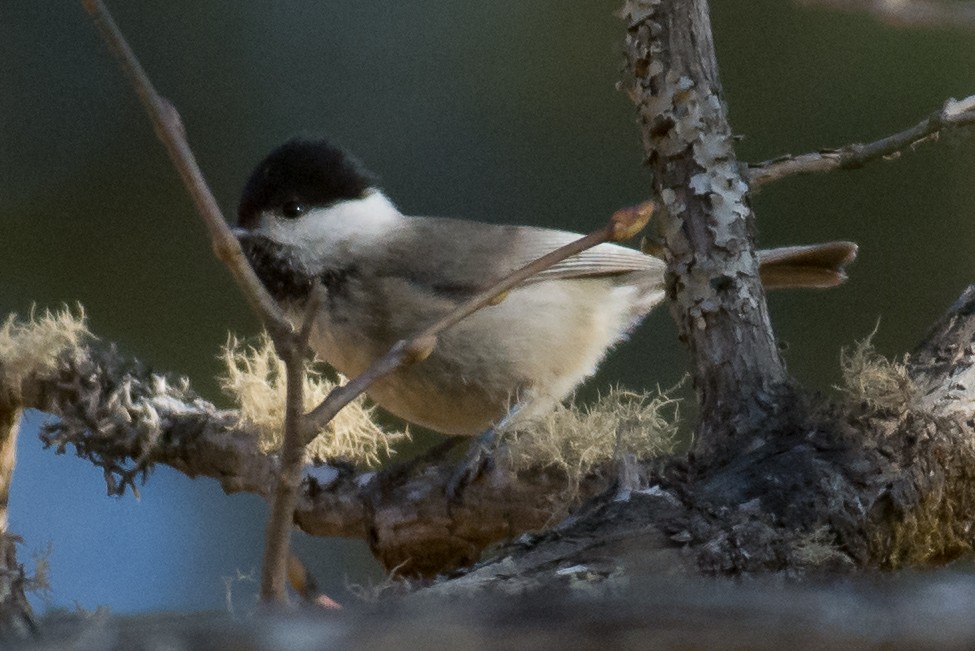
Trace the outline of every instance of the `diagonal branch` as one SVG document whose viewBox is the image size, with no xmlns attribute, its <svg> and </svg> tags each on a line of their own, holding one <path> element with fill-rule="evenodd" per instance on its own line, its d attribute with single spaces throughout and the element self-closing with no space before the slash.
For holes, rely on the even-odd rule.
<svg viewBox="0 0 975 651">
<path fill-rule="evenodd" d="M 167 150 L 209 232 L 215 256 L 225 263 L 250 304 L 273 337 L 293 329 L 271 296 L 263 286 L 248 262 L 237 239 L 230 230 L 188 144 L 180 117 L 174 106 L 158 94 L 152 83 L 101 0 L 82 0 L 83 5 L 116 57 L 152 121 L 157 136 Z"/>
<path fill-rule="evenodd" d="M 975 125 L 975 94 L 961 100 L 948 99 L 941 110 L 935 111 L 913 126 L 902 131 L 866 144 L 852 144 L 833 150 L 824 150 L 795 156 L 787 155 L 747 167 L 745 175 L 753 191 L 772 182 L 796 175 L 828 172 L 840 169 L 855 169 L 875 160 L 890 160 L 898 158 L 902 152 L 913 149 L 926 142 L 938 140 L 942 133 L 950 129 Z"/>
<path fill-rule="evenodd" d="M 197 164 L 187 140 L 178 114 L 173 106 L 159 95 L 101 0 L 82 0 L 83 6 L 92 17 L 101 34 L 114 53 L 152 121 L 157 135 L 166 148 L 208 229 L 215 255 L 226 264 L 250 304 L 266 327 L 287 370 L 289 388 L 302 385 L 304 347 L 288 320 L 259 280 L 247 260 L 236 237 L 232 234 Z M 265 600 L 284 601 L 286 573 L 292 514 L 295 508 L 303 451 L 299 430 L 302 414 L 300 390 L 288 392 L 284 428 L 283 463 L 279 474 L 266 533 L 266 552 L 262 570 L 261 593 Z"/>
<path fill-rule="evenodd" d="M 116 348 L 89 337 L 59 353 L 55 367 L 34 374 L 24 383 L 19 407 L 41 409 L 56 416 L 40 435 L 44 443 L 63 453 L 69 448 L 104 471 L 109 492 L 115 496 L 134 489 L 155 463 L 168 465 L 189 476 L 206 476 L 217 480 L 226 493 L 249 492 L 271 500 L 282 465 L 281 454 L 262 452 L 257 432 L 233 410 L 220 409 L 198 396 L 186 382 L 173 381 L 155 374 L 120 354 Z M 453 469 L 434 458 L 417 463 L 407 472 L 398 469 L 357 471 L 342 461 L 313 468 L 302 465 L 293 512 L 287 520 L 312 535 L 369 539 L 374 552 L 389 570 L 408 561 L 400 573 L 429 575 L 473 561 L 487 545 L 556 523 L 568 513 L 565 473 L 554 469 L 511 472 L 504 463 L 492 469 L 489 481 L 475 482 L 451 502 L 445 490 Z M 584 500 L 608 488 L 613 477 L 593 473 L 581 479 L 577 500 Z"/>
</svg>

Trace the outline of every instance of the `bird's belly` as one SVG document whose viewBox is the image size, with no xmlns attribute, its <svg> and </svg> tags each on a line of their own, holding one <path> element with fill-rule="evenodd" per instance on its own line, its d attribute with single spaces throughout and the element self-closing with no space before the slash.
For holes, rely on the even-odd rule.
<svg viewBox="0 0 975 651">
<path fill-rule="evenodd" d="M 489 427 L 503 417 L 513 401 L 509 396 L 516 395 L 524 380 L 513 373 L 500 371 L 499 364 L 468 356 L 457 357 L 445 355 L 442 346 L 459 346 L 469 349 L 477 348 L 463 338 L 442 335 L 434 352 L 426 360 L 401 367 L 373 383 L 367 391 L 369 398 L 386 411 L 409 422 L 446 434 L 475 435 Z M 315 337 L 312 344 L 328 364 L 347 377 L 354 377 L 367 369 L 371 363 L 387 352 L 396 341 L 387 342 L 385 346 L 364 345 L 360 333 L 338 328 Z"/>
<path fill-rule="evenodd" d="M 437 345 L 427 359 L 401 368 L 374 383 L 367 391 L 370 398 L 385 410 L 412 423 L 447 434 L 476 435 L 499 421 L 515 404 L 521 405 L 519 417 L 530 418 L 548 405 L 562 400 L 581 382 L 594 372 L 609 346 L 618 340 L 632 319 L 630 296 L 604 278 L 567 281 L 561 280 L 536 283 L 516 289 L 500 304 L 482 309 L 439 335 Z M 312 344 L 321 357 L 340 372 L 350 377 L 361 373 L 399 339 L 415 334 L 402 328 L 387 328 L 390 334 L 378 338 L 373 330 L 349 326 L 355 319 L 342 321 L 322 319 L 313 334 Z"/>
</svg>

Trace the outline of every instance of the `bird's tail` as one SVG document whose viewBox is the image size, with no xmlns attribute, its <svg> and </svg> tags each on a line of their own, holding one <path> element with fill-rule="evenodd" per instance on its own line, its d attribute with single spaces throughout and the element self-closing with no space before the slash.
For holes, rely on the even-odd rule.
<svg viewBox="0 0 975 651">
<path fill-rule="evenodd" d="M 786 247 L 758 251 L 761 279 L 766 289 L 795 288 L 829 288 L 839 285 L 847 279 L 845 267 L 855 260 L 858 248 L 854 242 L 836 241 L 821 244 Z"/>
</svg>

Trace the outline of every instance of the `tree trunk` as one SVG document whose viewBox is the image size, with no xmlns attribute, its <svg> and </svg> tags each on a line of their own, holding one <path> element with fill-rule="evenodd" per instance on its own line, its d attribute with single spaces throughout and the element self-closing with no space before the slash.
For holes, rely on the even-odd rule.
<svg viewBox="0 0 975 651">
<path fill-rule="evenodd" d="M 746 197 L 748 186 L 741 177 L 721 91 L 706 0 L 628 0 L 622 13 L 627 25 L 626 58 L 632 82 L 626 83 L 637 108 L 654 194 L 662 199 L 664 209 L 658 219 L 657 229 L 668 266 L 667 284 L 672 314 L 677 322 L 680 339 L 689 347 L 692 360 L 692 374 L 702 412 L 695 441 L 695 452 L 704 457 L 748 447 L 753 436 L 765 437 L 783 413 L 796 414 L 791 385 L 772 333 L 752 235 L 754 218 Z"/>
</svg>

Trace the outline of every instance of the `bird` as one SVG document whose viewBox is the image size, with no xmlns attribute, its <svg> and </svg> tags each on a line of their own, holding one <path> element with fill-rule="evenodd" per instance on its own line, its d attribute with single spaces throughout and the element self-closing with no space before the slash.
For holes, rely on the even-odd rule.
<svg viewBox="0 0 975 651">
<path fill-rule="evenodd" d="M 325 138 L 299 137 L 278 146 L 257 165 L 243 188 L 234 231 L 255 273 L 297 328 L 302 326 L 312 292 L 320 292 L 310 329 L 309 344 L 316 356 L 347 377 L 356 376 L 397 343 L 413 336 L 463 302 L 519 267 L 580 237 L 577 233 L 540 227 L 487 223 L 454 218 L 410 216 L 402 213 L 380 188 L 376 178 L 354 157 Z M 537 418 L 563 401 L 594 372 L 609 350 L 624 339 L 666 295 L 664 260 L 616 243 L 603 243 L 567 259 L 514 287 L 496 304 L 481 309 L 440 334 L 427 359 L 399 367 L 366 390 L 373 403 L 403 420 L 448 435 L 476 436 L 499 425 Z M 856 257 L 857 246 L 849 241 L 759 251 L 765 287 L 831 287 L 844 281 L 845 267 Z"/>
</svg>

